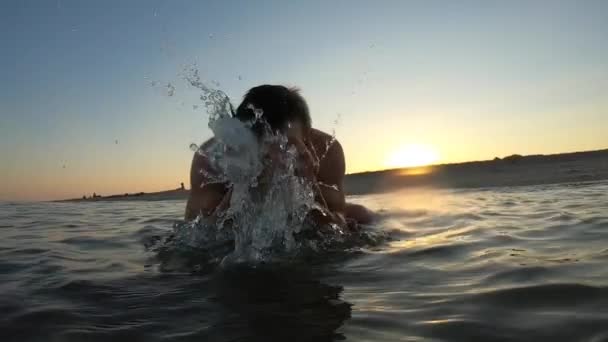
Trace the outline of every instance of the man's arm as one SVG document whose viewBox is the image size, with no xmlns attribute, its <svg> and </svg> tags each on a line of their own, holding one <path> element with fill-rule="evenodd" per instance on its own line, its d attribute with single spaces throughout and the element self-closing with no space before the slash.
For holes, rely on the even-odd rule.
<svg viewBox="0 0 608 342">
<path fill-rule="evenodd" d="M 299 167 L 296 173 L 300 176 L 309 179 L 313 184 L 313 189 L 315 192 L 315 200 L 328 209 L 333 213 L 344 214 L 345 198 L 343 190 L 343 181 L 345 173 L 345 159 L 343 150 L 341 144 L 336 140 L 333 141 L 324 155 L 323 160 L 319 160 L 314 148 L 309 140 L 308 143 L 296 138 L 297 139 L 290 139 L 291 143 L 295 145 L 298 150 L 300 159 Z"/>
<path fill-rule="evenodd" d="M 315 200 L 324 210 L 311 210 L 312 219 L 319 224 L 335 223 L 341 225 L 346 225 L 347 222 L 344 215 L 345 205 L 345 201 L 344 194 L 342 189 L 345 170 L 344 154 L 341 146 L 336 140 L 329 148 L 323 159 L 317 163 L 317 169 L 313 179 L 309 178 L 312 182 L 313 190 L 315 194 Z M 314 148 L 312 152 L 314 155 Z"/>
<path fill-rule="evenodd" d="M 345 197 L 343 189 L 343 185 L 345 173 L 345 156 L 341 145 L 336 139 L 330 146 L 328 150 L 320 164 L 317 178 L 318 184 L 324 199 L 327 204 L 329 210 L 335 213 L 342 214 L 344 213 L 345 201 Z"/>
<path fill-rule="evenodd" d="M 341 146 L 336 140 L 331 144 L 324 156 L 324 160 L 320 162 L 315 150 L 314 143 L 309 139 L 302 139 L 296 136 L 291 136 L 289 140 L 295 146 L 298 151 L 298 166 L 296 169 L 296 175 L 308 179 L 311 183 L 315 201 L 323 210 L 313 213 L 316 221 L 320 222 L 344 224 L 346 222 L 344 218 L 344 195 L 342 191 L 342 186 L 345 169 L 344 162 L 344 154 Z M 326 165 L 323 169 L 321 165 Z"/>
<path fill-rule="evenodd" d="M 225 197 L 230 195 L 224 183 L 212 183 L 208 175 L 212 175 L 216 173 L 207 157 L 197 152 L 193 156 L 190 174 L 190 182 L 191 186 L 190 195 L 186 206 L 185 217 L 186 220 L 191 220 L 195 218 L 199 215 L 208 216 L 212 215 L 220 203 L 228 201 Z M 209 140 L 200 148 L 203 149 L 213 141 Z"/>
</svg>

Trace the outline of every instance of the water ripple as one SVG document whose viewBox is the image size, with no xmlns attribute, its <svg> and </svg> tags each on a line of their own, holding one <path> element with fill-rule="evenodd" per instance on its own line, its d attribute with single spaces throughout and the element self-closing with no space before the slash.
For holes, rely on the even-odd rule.
<svg viewBox="0 0 608 342">
<path fill-rule="evenodd" d="M 343 339 L 354 341 L 608 341 L 608 182 L 506 188 L 455 190 L 412 190 L 355 198 L 381 213 L 376 228 L 390 233 L 392 241 L 378 247 L 328 255 L 309 264 L 223 270 L 161 267 L 158 255 L 146 250 L 143 243 L 166 233 L 183 214 L 182 201 L 133 202 L 0 204 L 0 333 L 2 341 L 78 341 L 87 340 L 174 341 L 331 341 Z M 197 260 L 195 254 L 188 256 L 173 256 L 172 265 L 183 266 Z"/>
</svg>

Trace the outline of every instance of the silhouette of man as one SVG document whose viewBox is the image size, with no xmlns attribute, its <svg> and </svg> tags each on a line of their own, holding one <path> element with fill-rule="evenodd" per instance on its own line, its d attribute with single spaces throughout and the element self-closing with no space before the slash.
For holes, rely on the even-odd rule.
<svg viewBox="0 0 608 342">
<path fill-rule="evenodd" d="M 324 211 L 323 215 L 314 215 L 319 219 L 340 224 L 353 223 L 369 223 L 372 219 L 372 213 L 362 206 L 345 202 L 343 184 L 345 173 L 345 157 L 341 144 L 330 135 L 311 127 L 311 120 L 307 104 L 297 89 L 276 85 L 261 85 L 248 91 L 234 115 L 237 119 L 246 122 L 257 118 L 253 108 L 263 110 L 262 117 L 273 131 L 282 133 L 288 136 L 288 143 L 294 146 L 298 153 L 296 175 L 308 179 L 314 187 L 315 200 Z M 193 158 L 190 176 L 191 190 L 184 217 L 189 221 L 199 215 L 210 216 L 227 208 L 230 202 L 230 184 L 213 183 L 208 176 L 215 172 L 205 154 L 195 153 Z M 200 147 L 204 151 L 209 148 L 214 142 L 213 137 Z M 258 136 L 262 134 L 260 127 L 254 124 L 252 128 Z"/>
</svg>

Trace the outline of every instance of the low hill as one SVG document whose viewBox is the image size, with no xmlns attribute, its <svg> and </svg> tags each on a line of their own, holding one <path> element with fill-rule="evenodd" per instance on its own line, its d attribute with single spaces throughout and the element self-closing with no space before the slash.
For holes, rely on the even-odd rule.
<svg viewBox="0 0 608 342">
<path fill-rule="evenodd" d="M 386 192 L 408 187 L 466 188 L 529 185 L 572 182 L 582 182 L 608 179 L 608 149 L 603 150 L 546 155 L 531 155 L 527 156 L 513 155 L 503 158 L 497 158 L 493 160 L 437 165 L 425 167 L 387 170 L 350 174 L 345 177 L 345 190 L 348 195 L 358 195 Z M 190 190 L 178 189 L 151 193 L 140 193 L 106 196 L 100 196 L 93 198 L 64 200 L 77 202 L 100 201 L 143 200 L 147 201 L 162 200 L 186 200 Z"/>
</svg>

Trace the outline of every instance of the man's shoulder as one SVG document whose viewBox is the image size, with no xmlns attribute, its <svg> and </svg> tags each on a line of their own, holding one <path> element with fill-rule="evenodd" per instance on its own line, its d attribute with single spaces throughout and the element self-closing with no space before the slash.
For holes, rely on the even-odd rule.
<svg viewBox="0 0 608 342">
<path fill-rule="evenodd" d="M 195 157 L 198 156 L 205 155 L 209 153 L 213 153 L 213 151 L 218 151 L 216 150 L 220 147 L 219 142 L 216 138 L 212 137 L 207 140 L 200 145 L 195 153 Z"/>
<path fill-rule="evenodd" d="M 207 154 L 212 152 L 216 145 L 217 141 L 216 139 L 212 137 L 201 144 L 198 148 L 193 155 L 193 160 L 192 167 L 200 168 L 202 164 L 206 166 L 203 167 L 207 168 Z"/>
<path fill-rule="evenodd" d="M 328 140 L 333 138 L 333 136 L 327 133 L 317 129 L 313 128 L 311 128 L 311 137 L 314 139 L 321 139 Z"/>
<path fill-rule="evenodd" d="M 322 131 L 313 128 L 311 131 L 311 139 L 315 149 L 318 155 L 328 157 L 322 159 L 328 159 L 324 162 L 334 163 L 335 158 L 344 158 L 344 153 L 341 145 L 339 141 L 334 136 Z"/>
<path fill-rule="evenodd" d="M 315 129 L 311 129 L 311 139 L 318 157 L 319 157 L 320 167 L 317 177 L 317 181 L 327 184 L 341 186 L 344 175 L 345 163 L 344 152 L 341 145 L 334 135 Z"/>
<path fill-rule="evenodd" d="M 216 142 L 216 140 L 213 136 L 212 138 L 210 138 L 203 143 L 201 144 L 199 148 L 204 150 L 205 149 L 212 147 Z"/>
<path fill-rule="evenodd" d="M 330 143 L 339 145 L 339 142 L 335 136 L 314 128 L 311 128 L 311 138 L 313 142 L 313 143 L 318 144 L 328 145 Z"/>
</svg>

